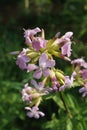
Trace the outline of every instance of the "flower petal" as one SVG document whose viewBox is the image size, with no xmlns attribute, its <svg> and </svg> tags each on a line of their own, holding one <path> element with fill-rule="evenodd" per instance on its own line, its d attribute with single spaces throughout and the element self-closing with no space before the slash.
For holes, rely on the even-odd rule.
<svg viewBox="0 0 87 130">
<path fill-rule="evenodd" d="M 32 86 L 33 84 L 36 89 L 38 87 L 38 85 L 36 81 L 32 79 L 31 82 Z"/>
<path fill-rule="evenodd" d="M 43 117 L 44 116 L 46 115 L 42 112 L 40 110 L 39 113 L 38 111 L 39 115 Z"/>
<path fill-rule="evenodd" d="M 73 33 L 74 32 L 68 32 L 66 33 L 65 33 L 64 37 L 67 38 L 71 39 L 70 38 L 72 37 Z"/>
<path fill-rule="evenodd" d="M 37 52 L 38 51 L 42 48 L 45 48 L 46 46 L 47 41 L 44 39 L 40 37 L 36 37 L 38 38 L 34 38 L 34 41 L 33 39 L 32 43 L 33 48 L 35 48 Z"/>
<path fill-rule="evenodd" d="M 41 78 L 42 74 L 42 70 L 39 69 L 35 71 L 34 74 L 34 78 L 39 79 Z"/>
<path fill-rule="evenodd" d="M 45 67 L 46 65 L 46 61 L 47 63 L 48 58 L 47 54 L 43 53 L 42 54 L 40 57 L 39 62 L 39 66 L 41 67 Z"/>
<path fill-rule="evenodd" d="M 28 64 L 27 68 L 27 72 L 33 71 L 34 70 L 38 68 L 38 66 L 34 64 Z"/>
<path fill-rule="evenodd" d="M 38 112 L 34 114 L 34 118 L 39 119 L 40 116 Z"/>
<path fill-rule="evenodd" d="M 34 115 L 32 112 L 27 112 L 27 116 L 31 118 L 35 116 Z"/>
<path fill-rule="evenodd" d="M 46 69 L 48 68 L 44 69 L 43 68 L 43 72 L 42 70 L 44 77 L 48 77 L 50 74 L 50 69 Z"/>
<path fill-rule="evenodd" d="M 71 43 L 67 43 L 65 44 L 61 47 L 62 51 L 62 55 L 67 55 L 69 58 L 71 54 Z"/>
<path fill-rule="evenodd" d="M 25 107 L 26 110 L 31 110 L 31 108 L 29 107 Z"/>
<path fill-rule="evenodd" d="M 32 43 L 31 36 L 32 36 L 38 33 L 39 32 L 41 32 L 41 30 L 37 27 L 34 29 L 23 30 L 26 32 L 24 32 L 24 36 L 26 41 L 26 43 L 31 44 Z"/>
<path fill-rule="evenodd" d="M 46 67 L 50 67 L 50 68 L 54 66 L 55 66 L 55 60 L 48 60 L 46 63 Z"/>
<path fill-rule="evenodd" d="M 82 71 L 81 69 L 82 78 L 85 79 L 87 78 L 87 69 L 83 69 Z"/>
</svg>

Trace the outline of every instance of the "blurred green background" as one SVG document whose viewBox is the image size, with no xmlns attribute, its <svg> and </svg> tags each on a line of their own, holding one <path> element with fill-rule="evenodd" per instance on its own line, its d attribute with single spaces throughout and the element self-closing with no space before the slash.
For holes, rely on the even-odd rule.
<svg viewBox="0 0 87 130">
<path fill-rule="evenodd" d="M 47 101 L 41 104 L 41 110 L 46 113 L 45 117 L 38 120 L 28 118 L 24 109 L 25 104 L 21 101 L 21 92 L 24 83 L 28 81 L 30 77 L 25 72 L 20 70 L 15 64 L 15 60 L 9 53 L 13 51 L 20 50 L 25 47 L 23 33 L 23 27 L 24 29 L 39 27 L 44 29 L 46 33 L 46 39 L 53 37 L 57 32 L 61 32 L 61 35 L 68 31 L 73 31 L 74 33 L 73 39 L 75 43 L 72 45 L 73 51 L 72 50 L 73 55 L 72 58 L 84 57 L 87 62 L 87 0 L 0 0 L 0 58 L 0 113 L 0 130 L 87 130 L 87 98 L 82 98 L 78 91 L 78 88 L 74 88 L 70 90 L 65 91 L 63 95 L 66 104 L 69 110 L 72 115 L 71 117 L 67 113 L 60 98 L 59 94 L 55 94 L 51 96 Z M 64 63 L 59 62 L 60 68 L 64 70 L 67 74 L 70 70 L 69 65 L 64 62 Z"/>
</svg>

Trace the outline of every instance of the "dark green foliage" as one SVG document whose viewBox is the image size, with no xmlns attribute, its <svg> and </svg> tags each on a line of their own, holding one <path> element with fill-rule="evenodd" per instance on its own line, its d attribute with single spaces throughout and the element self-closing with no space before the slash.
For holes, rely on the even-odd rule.
<svg viewBox="0 0 87 130">
<path fill-rule="evenodd" d="M 50 95 L 49 99 L 41 104 L 41 109 L 47 115 L 43 118 L 38 120 L 26 118 L 26 113 L 24 109 L 25 104 L 23 102 L 21 98 L 21 91 L 23 87 L 23 84 L 27 82 L 31 78 L 31 74 L 27 76 L 26 72 L 20 70 L 15 64 L 15 57 L 11 56 L 10 53 L 12 51 L 20 50 L 24 47 L 26 47 L 24 43 L 23 32 L 23 28 L 27 29 L 28 28 L 33 28 L 37 26 L 45 29 L 46 33 L 46 38 L 50 38 L 54 36 L 57 32 L 61 32 L 63 34 L 67 31 L 74 31 L 74 39 L 75 43 L 73 43 L 73 54 L 72 58 L 85 57 L 86 62 L 87 60 L 87 5 L 87 0 L 30 0 L 29 8 L 27 10 L 25 9 L 24 0 L 0 0 L 0 130 L 87 130 L 87 98 L 82 98 L 78 91 L 78 88 L 71 89 L 64 92 L 62 94 L 67 109 L 66 109 L 59 93 L 57 94 Z M 69 64 L 65 62 L 61 62 L 63 61 L 58 58 L 57 63 L 60 69 L 64 70 L 66 74 L 70 73 L 71 69 Z"/>
<path fill-rule="evenodd" d="M 86 107 L 87 103 L 87 99 L 82 99 L 80 94 L 78 94 L 78 90 L 75 89 L 67 91 L 62 95 L 65 103 L 67 107 L 67 108 L 66 110 L 62 101 L 60 102 L 61 99 L 59 95 L 58 94 L 52 97 L 52 98 L 56 103 L 58 106 L 58 113 L 55 114 L 54 112 L 52 115 L 51 120 L 45 123 L 45 126 L 44 124 L 43 127 L 44 129 L 44 125 L 47 130 L 74 130 L 72 129 L 77 130 L 86 130 L 87 122 L 87 116 L 86 118 L 87 112 Z"/>
</svg>

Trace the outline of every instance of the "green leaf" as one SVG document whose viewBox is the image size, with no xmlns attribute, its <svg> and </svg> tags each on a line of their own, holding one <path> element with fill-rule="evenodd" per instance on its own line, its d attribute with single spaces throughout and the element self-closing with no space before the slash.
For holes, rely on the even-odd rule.
<svg viewBox="0 0 87 130">
<path fill-rule="evenodd" d="M 65 109 L 65 108 L 61 99 L 59 95 L 60 94 L 55 94 L 57 95 L 53 96 L 53 98 L 52 98 L 55 102 L 61 109 Z"/>
</svg>

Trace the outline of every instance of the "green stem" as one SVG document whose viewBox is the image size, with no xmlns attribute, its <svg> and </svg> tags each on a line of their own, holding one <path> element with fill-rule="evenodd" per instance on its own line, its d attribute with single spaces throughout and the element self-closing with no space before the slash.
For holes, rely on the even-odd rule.
<svg viewBox="0 0 87 130">
<path fill-rule="evenodd" d="M 66 104 L 62 94 L 60 91 L 59 95 L 60 93 L 60 97 L 62 101 L 66 111 L 71 119 L 72 117 L 72 115 Z"/>
</svg>

